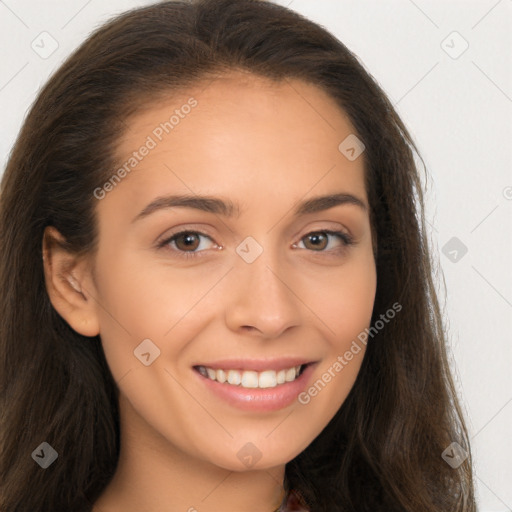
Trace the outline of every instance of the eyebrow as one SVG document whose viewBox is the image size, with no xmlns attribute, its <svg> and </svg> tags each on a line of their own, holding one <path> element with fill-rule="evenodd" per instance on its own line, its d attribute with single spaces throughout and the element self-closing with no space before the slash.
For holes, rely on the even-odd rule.
<svg viewBox="0 0 512 512">
<path fill-rule="evenodd" d="M 184 207 L 191 208 L 228 217 L 240 216 L 240 206 L 229 200 L 225 200 L 215 197 L 210 196 L 188 195 L 171 195 L 157 198 L 147 205 L 132 221 L 132 223 L 144 218 L 157 211 L 175 207 Z M 368 207 L 363 200 L 351 194 L 345 193 L 334 194 L 319 196 L 309 199 L 298 204 L 293 212 L 295 216 L 311 214 L 326 210 L 336 206 L 348 204 L 360 207 L 363 211 L 367 211 Z"/>
</svg>

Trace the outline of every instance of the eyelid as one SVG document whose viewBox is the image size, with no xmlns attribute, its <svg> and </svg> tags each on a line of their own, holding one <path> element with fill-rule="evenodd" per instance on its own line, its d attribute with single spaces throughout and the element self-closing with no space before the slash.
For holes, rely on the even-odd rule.
<svg viewBox="0 0 512 512">
<path fill-rule="evenodd" d="M 293 244 L 294 249 L 305 238 L 311 235 L 319 233 L 324 233 L 331 236 L 341 239 L 342 245 L 333 249 L 327 250 L 313 251 L 315 250 L 309 250 L 310 253 L 328 256 L 335 256 L 347 250 L 351 246 L 356 245 L 356 241 L 354 237 L 349 233 L 344 230 L 340 229 L 314 229 L 310 230 L 300 238 L 298 243 Z"/>
<path fill-rule="evenodd" d="M 157 249 L 165 249 L 174 239 L 180 235 L 192 233 L 201 237 L 209 238 L 217 247 L 217 249 L 223 249 L 223 246 L 216 243 L 213 239 L 211 235 L 196 228 L 184 228 L 172 232 L 164 236 L 161 240 L 156 242 Z M 177 257 L 197 257 L 202 255 L 206 250 L 198 251 L 184 251 L 176 249 L 168 249 L 179 256 Z"/>
<path fill-rule="evenodd" d="M 213 238 L 213 234 L 209 232 L 208 228 L 203 225 L 198 226 L 194 226 L 194 224 L 187 224 L 183 225 L 177 226 L 159 237 L 155 243 L 155 245 L 159 246 L 169 241 L 169 239 L 180 234 L 185 233 L 197 233 L 204 236 L 208 237 Z"/>
<path fill-rule="evenodd" d="M 309 229 L 306 233 L 299 238 L 298 242 L 292 244 L 292 247 L 296 248 L 298 244 L 305 238 L 310 235 L 318 233 L 325 233 L 330 236 L 337 237 L 341 240 L 342 245 L 334 249 L 317 251 L 299 248 L 314 254 L 335 257 L 346 250 L 351 246 L 355 245 L 356 241 L 352 235 L 347 230 L 339 228 L 333 229 L 320 228 Z M 190 226 L 185 226 L 170 233 L 163 237 L 163 239 L 157 242 L 157 249 L 163 249 L 171 243 L 178 236 L 184 234 L 189 233 L 208 238 L 217 246 L 217 249 L 224 249 L 222 245 L 217 244 L 213 238 L 209 233 L 201 231 L 202 228 L 194 228 Z M 193 258 L 202 257 L 207 250 L 195 251 L 186 251 L 168 248 L 178 257 L 183 258 Z"/>
</svg>

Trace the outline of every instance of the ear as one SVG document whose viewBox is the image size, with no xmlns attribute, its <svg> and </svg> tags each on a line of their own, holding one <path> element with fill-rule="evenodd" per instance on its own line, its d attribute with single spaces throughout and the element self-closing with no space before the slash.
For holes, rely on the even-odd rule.
<svg viewBox="0 0 512 512">
<path fill-rule="evenodd" d="M 94 282 L 90 273 L 88 259 L 80 258 L 66 248 L 66 240 L 54 226 L 47 226 L 44 231 L 42 244 L 43 262 L 47 293 L 54 308 L 67 323 L 77 332 L 85 336 L 92 337 L 99 334 L 99 325 L 95 298 L 96 294 Z"/>
</svg>

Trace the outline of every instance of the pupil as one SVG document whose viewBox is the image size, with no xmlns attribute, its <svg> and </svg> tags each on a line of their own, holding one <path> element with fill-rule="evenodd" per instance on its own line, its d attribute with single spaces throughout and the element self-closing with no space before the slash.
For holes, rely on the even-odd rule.
<svg viewBox="0 0 512 512">
<path fill-rule="evenodd" d="M 187 248 L 193 247 L 196 243 L 196 235 L 195 235 L 191 233 L 187 233 L 189 234 L 185 234 L 181 235 L 181 239 L 183 243 L 183 245 Z"/>
<path fill-rule="evenodd" d="M 321 234 L 318 234 L 310 235 L 310 240 L 314 243 L 312 244 L 318 247 L 321 246 L 322 238 L 324 238 L 324 235 L 320 233 Z M 320 245 L 317 243 L 320 242 Z"/>
</svg>

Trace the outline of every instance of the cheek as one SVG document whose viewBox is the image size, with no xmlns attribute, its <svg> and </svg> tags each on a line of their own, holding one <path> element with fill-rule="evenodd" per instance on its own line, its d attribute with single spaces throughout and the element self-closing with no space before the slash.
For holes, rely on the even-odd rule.
<svg viewBox="0 0 512 512">
<path fill-rule="evenodd" d="M 134 251 L 129 255 L 120 254 L 98 257 L 96 274 L 97 288 L 97 310 L 100 321 L 100 334 L 108 363 L 115 378 L 119 378 L 132 368 L 138 368 L 140 364 L 134 353 L 143 341 L 149 339 L 155 346 L 154 350 L 170 357 L 177 356 L 208 320 L 208 310 L 213 314 L 213 305 L 208 298 L 209 292 L 222 277 L 229 267 L 223 266 L 216 267 L 174 268 L 170 265 L 163 265 L 161 261 L 153 261 Z"/>
<path fill-rule="evenodd" d="M 366 349 L 365 338 L 365 331 L 370 325 L 376 290 L 376 271 L 373 258 L 359 260 L 332 273 L 328 279 L 317 281 L 319 293 L 311 296 L 311 308 L 320 319 L 317 325 L 323 325 L 323 331 L 326 342 L 322 361 L 315 369 L 315 374 L 308 388 L 297 399 L 311 415 L 317 415 L 321 425 L 327 424 L 344 402 L 354 384 L 360 369 Z"/>
<path fill-rule="evenodd" d="M 320 278 L 315 279 L 316 294 L 309 294 L 308 304 L 324 326 L 325 339 L 329 341 L 330 346 L 339 351 L 344 351 L 358 335 L 362 331 L 369 326 L 373 310 L 376 288 L 376 270 L 373 257 L 365 256 L 363 258 L 355 259 L 348 264 L 336 268 L 331 272 L 323 274 Z M 304 287 L 311 286 L 313 282 L 304 283 Z"/>
</svg>

